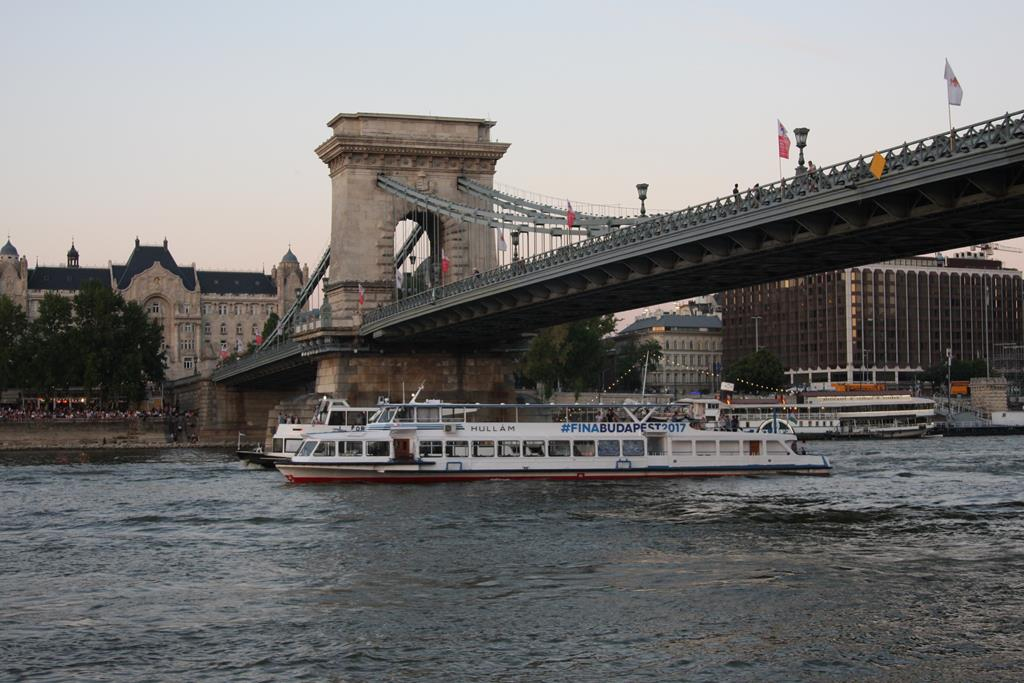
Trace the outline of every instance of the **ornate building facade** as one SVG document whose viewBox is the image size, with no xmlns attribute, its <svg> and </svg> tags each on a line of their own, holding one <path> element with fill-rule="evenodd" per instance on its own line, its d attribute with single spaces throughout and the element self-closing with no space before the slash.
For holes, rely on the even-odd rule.
<svg viewBox="0 0 1024 683">
<path fill-rule="evenodd" d="M 308 278 L 308 266 L 301 266 L 290 248 L 269 274 L 243 271 L 207 271 L 197 269 L 194 263 L 188 266 L 178 265 L 168 248 L 167 239 L 160 245 L 142 245 L 137 237 L 133 250 L 123 266 L 109 262 L 106 267 L 80 267 L 79 253 L 72 242 L 65 266 L 37 266 L 29 269 L 27 258 L 20 255 L 9 239 L 0 249 L 0 294 L 7 296 L 26 311 L 30 320 L 38 318 L 40 302 L 49 293 L 72 298 L 87 281 L 97 281 L 109 286 L 126 300 L 140 304 L 162 327 L 167 366 L 167 379 L 172 380 L 209 371 L 223 358 L 256 342 L 272 312 L 281 317 L 290 308 Z"/>
</svg>

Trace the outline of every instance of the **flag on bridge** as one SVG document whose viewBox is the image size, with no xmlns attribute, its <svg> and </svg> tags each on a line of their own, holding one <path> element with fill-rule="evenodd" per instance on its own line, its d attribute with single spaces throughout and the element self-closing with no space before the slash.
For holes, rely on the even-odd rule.
<svg viewBox="0 0 1024 683">
<path fill-rule="evenodd" d="M 450 263 L 447 257 L 442 250 L 441 267 L 441 273 L 445 273 L 449 272 Z"/>
<path fill-rule="evenodd" d="M 960 106 L 963 98 L 963 90 L 950 65 L 946 58 L 944 77 L 947 82 L 947 86 L 948 104 L 953 105 Z"/>
<path fill-rule="evenodd" d="M 255 344 L 258 346 L 262 344 L 263 339 L 261 334 L 257 333 L 256 337 L 255 338 Z"/>
<path fill-rule="evenodd" d="M 567 200 L 567 204 L 568 208 L 566 216 L 567 225 L 567 229 L 570 230 L 572 229 L 576 219 L 576 215 L 569 200 Z"/>
<path fill-rule="evenodd" d="M 358 286 L 358 303 L 361 307 L 364 303 L 365 297 L 364 298 L 365 292 L 363 285 L 360 283 Z"/>
<path fill-rule="evenodd" d="M 402 270 L 398 269 L 395 276 L 396 287 L 400 292 L 403 287 L 404 278 L 404 274 Z"/>
<path fill-rule="evenodd" d="M 880 179 L 884 171 L 886 164 L 885 157 L 878 152 L 876 152 L 873 157 L 869 167 L 870 172 L 876 179 Z"/>
<path fill-rule="evenodd" d="M 789 151 L 791 142 L 787 130 L 781 122 L 782 121 L 777 120 L 778 128 L 778 147 L 779 157 L 782 158 L 789 159 Z"/>
<path fill-rule="evenodd" d="M 499 230 L 498 243 L 497 247 L 499 251 L 507 251 L 508 247 L 505 239 L 503 230 Z"/>
</svg>

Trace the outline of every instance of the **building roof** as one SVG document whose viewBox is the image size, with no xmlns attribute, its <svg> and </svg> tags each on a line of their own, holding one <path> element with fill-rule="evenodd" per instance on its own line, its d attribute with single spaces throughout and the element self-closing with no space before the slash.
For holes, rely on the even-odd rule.
<svg viewBox="0 0 1024 683">
<path fill-rule="evenodd" d="M 31 290 L 79 290 L 86 281 L 95 280 L 107 286 L 110 284 L 110 271 L 105 268 L 48 267 L 37 267 L 29 270 L 27 286 Z"/>
<path fill-rule="evenodd" d="M 277 295 L 275 282 L 267 274 L 250 272 L 214 271 L 198 271 L 197 275 L 200 289 L 204 294 L 238 294 L 261 295 Z"/>
<path fill-rule="evenodd" d="M 619 333 L 621 335 L 636 333 L 651 330 L 656 327 L 663 328 L 667 331 L 674 330 L 692 330 L 704 328 L 711 330 L 721 329 L 723 320 L 714 316 L 686 316 L 668 313 L 663 313 L 653 317 L 638 319 Z"/>
<path fill-rule="evenodd" d="M 123 290 L 129 286 L 134 277 L 151 267 L 154 263 L 158 263 L 166 270 L 178 276 L 187 290 L 194 291 L 196 283 L 195 273 L 192 268 L 180 268 L 167 248 L 165 242 L 164 246 L 142 246 L 136 240 L 136 245 L 116 280 L 118 289 Z"/>
<path fill-rule="evenodd" d="M 289 245 L 288 250 L 281 260 L 282 262 L 291 263 L 298 263 L 298 259 L 291 250 Z"/>
<path fill-rule="evenodd" d="M 0 255 L 5 256 L 9 256 L 18 257 L 18 251 L 10 241 L 9 238 L 6 243 L 0 248 Z"/>
</svg>

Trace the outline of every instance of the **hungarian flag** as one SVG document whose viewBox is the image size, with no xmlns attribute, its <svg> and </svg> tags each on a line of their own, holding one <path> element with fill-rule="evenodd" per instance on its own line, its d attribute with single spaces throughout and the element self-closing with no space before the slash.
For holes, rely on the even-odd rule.
<svg viewBox="0 0 1024 683">
<path fill-rule="evenodd" d="M 507 244 L 505 240 L 503 230 L 499 230 L 499 237 L 497 246 L 498 250 L 503 252 L 508 250 Z"/>
<path fill-rule="evenodd" d="M 963 90 L 950 65 L 947 58 L 945 62 L 945 68 L 944 77 L 947 82 L 947 87 L 948 103 L 951 105 L 960 106 L 963 98 Z"/>
<path fill-rule="evenodd" d="M 567 200 L 567 204 L 568 208 L 566 217 L 567 225 L 567 229 L 572 230 L 576 217 L 576 215 L 569 200 Z"/>
<path fill-rule="evenodd" d="M 261 334 L 257 334 L 255 338 L 255 344 L 257 345 L 261 345 L 263 340 L 262 336 Z"/>
<path fill-rule="evenodd" d="M 791 142 L 787 130 L 781 122 L 782 121 L 777 120 L 778 128 L 778 150 L 780 158 L 789 159 L 789 151 Z"/>
<path fill-rule="evenodd" d="M 441 268 L 441 273 L 445 273 L 449 272 L 450 264 L 448 259 L 446 255 L 442 251 Z"/>
<path fill-rule="evenodd" d="M 361 307 L 364 303 L 365 297 L 364 298 L 365 292 L 364 288 L 361 283 L 358 286 L 358 303 Z"/>
</svg>

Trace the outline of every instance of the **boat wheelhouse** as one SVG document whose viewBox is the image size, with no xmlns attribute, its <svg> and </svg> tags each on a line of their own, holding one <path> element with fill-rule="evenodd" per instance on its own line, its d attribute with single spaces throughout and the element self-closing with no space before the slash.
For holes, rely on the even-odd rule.
<svg viewBox="0 0 1024 683">
<path fill-rule="evenodd" d="M 352 407 L 345 399 L 336 399 L 325 396 L 317 402 L 310 423 L 296 423 L 282 422 L 278 424 L 272 437 L 270 450 L 265 451 L 262 444 L 243 449 L 240 444 L 236 452 L 238 458 L 251 464 L 270 469 L 274 468 L 278 462 L 285 462 L 291 459 L 302 443 L 306 430 L 315 427 L 319 429 L 349 430 L 364 427 L 373 415 L 378 411 L 378 407 Z M 239 434 L 240 443 L 243 435 Z"/>
<path fill-rule="evenodd" d="M 712 431 L 692 427 L 688 422 L 672 419 L 678 408 L 661 404 L 562 405 L 451 404 L 429 401 L 383 406 L 365 428 L 343 431 L 307 429 L 304 441 L 290 462 L 278 463 L 277 467 L 290 482 L 393 482 L 464 481 L 487 479 L 615 479 L 664 477 L 743 475 L 770 473 L 829 474 L 832 467 L 824 456 L 807 455 L 792 434 Z"/>
</svg>

